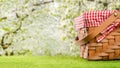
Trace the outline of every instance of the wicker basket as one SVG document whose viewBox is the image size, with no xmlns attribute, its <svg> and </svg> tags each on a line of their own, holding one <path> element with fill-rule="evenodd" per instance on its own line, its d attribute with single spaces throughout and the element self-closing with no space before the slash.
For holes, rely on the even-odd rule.
<svg viewBox="0 0 120 68">
<path fill-rule="evenodd" d="M 110 34 L 106 36 L 102 41 L 98 42 L 96 42 L 96 37 L 100 35 L 95 36 L 92 40 L 91 40 L 83 45 L 77 44 L 80 45 L 80 56 L 83 58 L 85 58 L 89 60 L 107 60 L 120 59 L 120 26 L 117 27 L 117 28 L 110 33 L 108 33 Z M 86 27 L 87 33 L 88 34 L 85 34 L 86 35 L 92 33 L 92 31 L 93 31 L 97 28 L 95 27 L 88 27 L 87 29 Z M 78 37 L 76 38 L 76 42 L 81 42 L 79 41 L 80 39 L 82 34 L 81 33 L 81 32 L 86 33 L 82 31 L 79 31 L 78 33 Z"/>
</svg>

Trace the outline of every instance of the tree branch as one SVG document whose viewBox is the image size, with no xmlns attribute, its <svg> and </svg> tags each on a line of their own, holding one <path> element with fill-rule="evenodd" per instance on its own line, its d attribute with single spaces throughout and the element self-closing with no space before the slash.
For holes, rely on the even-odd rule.
<svg viewBox="0 0 120 68">
<path fill-rule="evenodd" d="M 3 49 L 9 48 L 7 47 L 9 46 L 13 43 L 12 42 L 8 43 L 4 43 L 6 42 L 4 41 L 6 36 L 8 36 L 13 33 L 14 34 L 18 32 L 16 31 L 19 31 L 21 29 L 22 25 L 22 21 L 27 17 L 29 16 L 27 14 L 25 17 L 21 18 L 21 21 L 17 29 L 12 32 L 8 32 L 6 33 L 2 36 L 1 45 Z M 16 12 L 16 17 L 19 18 L 20 18 L 18 14 Z"/>
<path fill-rule="evenodd" d="M 48 4 L 49 3 L 54 2 L 54 0 L 51 0 L 47 1 L 43 1 L 32 5 L 35 6 L 39 6 L 44 4 Z"/>
</svg>

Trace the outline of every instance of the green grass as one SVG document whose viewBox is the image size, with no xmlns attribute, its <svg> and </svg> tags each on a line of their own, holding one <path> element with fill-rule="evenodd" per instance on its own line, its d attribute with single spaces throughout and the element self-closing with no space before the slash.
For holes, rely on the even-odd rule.
<svg viewBox="0 0 120 68">
<path fill-rule="evenodd" d="M 82 59 L 78 57 L 70 57 L 66 56 L 68 57 L 58 56 L 51 57 L 49 56 L 12 56 L 10 57 L 0 57 L 0 68 L 120 68 L 120 60 L 108 61 L 89 61 Z"/>
</svg>

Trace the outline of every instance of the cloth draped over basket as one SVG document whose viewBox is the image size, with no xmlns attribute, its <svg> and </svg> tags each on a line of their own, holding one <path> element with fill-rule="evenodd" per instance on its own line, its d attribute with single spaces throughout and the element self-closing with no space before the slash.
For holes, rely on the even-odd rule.
<svg viewBox="0 0 120 68">
<path fill-rule="evenodd" d="M 101 10 L 97 11 L 89 11 L 84 13 L 80 16 L 75 18 L 74 22 L 75 20 L 75 28 L 77 31 L 83 29 L 81 28 L 92 27 L 96 27 L 102 25 L 100 24 L 104 22 L 102 21 L 105 21 L 110 15 L 116 11 L 119 11 L 117 10 L 106 10 L 102 11 L 104 10 Z M 120 26 L 120 22 L 117 22 L 110 24 L 107 28 L 102 31 L 100 36 L 97 37 L 96 40 L 98 42 L 102 41 L 107 35 L 111 32 L 118 26 Z"/>
</svg>

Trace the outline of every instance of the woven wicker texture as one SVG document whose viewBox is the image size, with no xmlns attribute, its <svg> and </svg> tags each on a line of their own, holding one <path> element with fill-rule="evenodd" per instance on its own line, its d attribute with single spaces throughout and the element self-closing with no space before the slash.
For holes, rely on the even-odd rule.
<svg viewBox="0 0 120 68">
<path fill-rule="evenodd" d="M 118 27 L 113 31 L 100 42 L 99 43 L 94 40 L 96 39 L 91 40 L 89 43 L 84 46 L 80 46 L 81 54 L 80 53 L 81 57 L 85 58 L 89 60 L 109 60 L 116 59 L 120 59 L 120 27 Z M 88 32 L 94 31 L 95 27 L 91 27 L 87 28 L 88 35 L 90 33 Z"/>
</svg>

